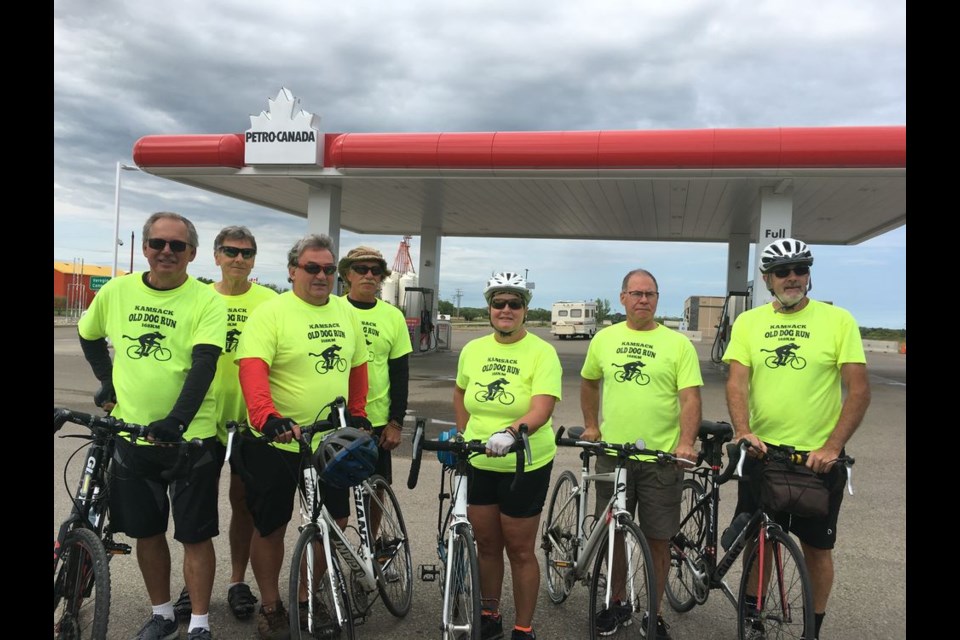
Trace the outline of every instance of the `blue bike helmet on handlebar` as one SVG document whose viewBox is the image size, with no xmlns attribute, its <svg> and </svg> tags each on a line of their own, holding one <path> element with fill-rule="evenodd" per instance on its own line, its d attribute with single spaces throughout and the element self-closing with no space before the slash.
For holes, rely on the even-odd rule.
<svg viewBox="0 0 960 640">
<path fill-rule="evenodd" d="M 377 445 L 368 432 L 351 427 L 345 427 L 335 430 L 325 437 L 313 456 L 313 462 L 322 480 L 329 486 L 336 488 L 346 488 L 358 485 L 369 478 L 375 471 L 378 455 Z"/>
</svg>

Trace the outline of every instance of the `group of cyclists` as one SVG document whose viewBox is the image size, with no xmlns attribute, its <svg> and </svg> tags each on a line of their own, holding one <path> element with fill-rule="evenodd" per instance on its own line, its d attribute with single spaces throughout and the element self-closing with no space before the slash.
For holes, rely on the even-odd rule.
<svg viewBox="0 0 960 640">
<path fill-rule="evenodd" d="M 230 579 L 226 598 L 234 615 L 245 620 L 257 612 L 258 635 L 265 640 L 289 638 L 290 617 L 279 590 L 285 538 L 298 482 L 300 427 L 325 418 L 316 412 L 339 395 L 347 399 L 348 424 L 378 443 L 377 472 L 392 482 L 391 452 L 400 442 L 407 405 L 411 343 L 402 312 L 377 297 L 389 270 L 379 250 L 357 246 L 338 261 L 331 237 L 315 233 L 299 239 L 286 255 L 291 290 L 280 294 L 249 281 L 257 250 L 253 234 L 243 226 L 225 227 L 214 240 L 214 258 L 223 278 L 208 286 L 187 275 L 187 265 L 197 257 L 198 237 L 192 222 L 173 212 L 158 212 L 148 218 L 141 236 L 149 270 L 112 280 L 99 292 L 78 326 L 83 351 L 101 385 L 94 402 L 126 421 L 150 425 L 146 440 L 117 447 L 115 463 L 124 476 L 109 492 L 115 528 L 136 540 L 138 562 L 153 609 L 137 640 L 179 638 L 178 619 L 187 620 L 188 640 L 212 639 L 208 614 L 215 568 L 212 537 L 219 534 L 218 481 L 227 453 L 226 423 L 245 422 L 250 434 L 235 438 L 230 455 Z M 507 563 L 512 577 L 513 617 L 510 640 L 535 639 L 534 620 L 541 575 L 535 549 L 556 451 L 551 416 L 561 397 L 562 365 L 554 347 L 524 327 L 533 292 L 520 274 L 502 271 L 489 279 L 484 290 L 492 332 L 467 343 L 460 353 L 452 399 L 457 429 L 466 439 L 486 442 L 486 455 L 472 458 L 467 510 L 477 543 L 481 593 L 481 639 L 504 638 L 501 598 Z M 833 579 L 832 555 L 843 484 L 833 463 L 863 418 L 870 399 L 860 332 L 848 311 L 807 298 L 813 257 L 805 243 L 787 238 L 765 247 L 759 268 L 774 301 L 738 316 L 723 360 L 731 366 L 726 394 L 736 437 L 749 439 L 760 451 L 785 444 L 810 453 L 807 464 L 831 487 L 831 510 L 826 518 L 784 521 L 800 539 L 812 575 L 818 635 Z M 648 446 L 692 461 L 701 414 L 699 361 L 690 339 L 655 321 L 659 289 L 652 272 L 636 268 L 624 276 L 619 297 L 627 319 L 596 333 L 580 370 L 584 439 L 629 443 L 643 437 Z M 628 469 L 627 501 L 653 552 L 658 607 L 670 559 L 668 542 L 679 526 L 682 468 L 638 457 Z M 621 584 L 612 584 L 615 601 L 592 621 L 599 635 L 612 635 L 630 620 Z M 110 357 L 105 339 L 162 332 L 154 342 L 171 354 L 166 360 L 145 357 L 155 345 Z M 172 443 L 200 438 L 187 476 L 167 482 L 159 473 L 171 464 Z M 183 590 L 175 603 L 171 596 L 171 560 L 165 532 L 172 511 L 175 539 L 184 546 Z M 511 447 L 526 424 L 532 455 L 515 490 L 510 490 L 516 466 Z M 324 503 L 342 528 L 350 515 L 347 489 L 326 488 Z M 789 343 L 790 355 L 804 354 L 805 367 L 764 365 L 771 352 Z M 756 498 L 744 483 L 736 511 L 751 511 Z M 670 639 L 668 626 L 657 610 L 657 640 Z M 260 595 L 256 597 L 245 579 L 248 561 Z M 338 271 L 346 291 L 335 296 Z"/>
</svg>

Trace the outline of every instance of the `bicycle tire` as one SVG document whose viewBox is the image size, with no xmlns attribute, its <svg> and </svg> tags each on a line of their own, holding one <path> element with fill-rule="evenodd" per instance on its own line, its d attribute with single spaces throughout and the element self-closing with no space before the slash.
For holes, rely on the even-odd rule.
<svg viewBox="0 0 960 640">
<path fill-rule="evenodd" d="M 691 570 L 693 565 L 700 565 L 700 559 L 703 555 L 703 544 L 705 539 L 707 514 L 706 503 L 692 512 L 697 502 L 704 494 L 704 487 L 697 481 L 688 477 L 682 482 L 681 507 L 681 528 L 670 541 L 670 558 L 669 571 L 665 585 L 665 594 L 672 609 L 679 613 L 690 611 L 698 602 L 696 579 Z"/>
<path fill-rule="evenodd" d="M 458 524 L 454 530 L 453 552 L 446 562 L 452 563 L 451 578 L 445 585 L 445 594 L 449 594 L 449 618 L 442 621 L 442 640 L 480 640 L 481 598 L 479 578 L 479 565 L 475 541 L 470 527 L 466 524 Z M 467 628 L 457 632 L 450 630 L 453 625 Z"/>
<path fill-rule="evenodd" d="M 565 601 L 569 595 L 572 583 L 567 581 L 566 574 L 573 566 L 579 541 L 577 534 L 580 519 L 578 494 L 580 486 L 575 475 L 566 469 L 558 478 L 551 494 L 547 517 L 541 538 L 541 546 L 544 552 L 544 574 L 549 598 L 555 605 Z"/>
<path fill-rule="evenodd" d="M 513 404 L 515 400 L 515 395 L 505 390 L 503 390 L 499 396 L 499 401 L 503 404 L 508 406 Z"/>
<path fill-rule="evenodd" d="M 102 542 L 94 531 L 79 526 L 68 532 L 63 541 L 59 566 L 54 569 L 54 638 L 65 640 L 104 640 L 107 634 L 111 594 L 108 558 Z"/>
<path fill-rule="evenodd" d="M 366 496 L 367 515 L 371 515 L 371 504 L 375 502 L 381 510 L 379 529 L 373 544 L 374 553 L 380 552 L 382 559 L 375 556 L 374 565 L 378 590 L 385 606 L 391 614 L 397 617 L 404 617 L 411 608 L 413 592 L 413 575 L 410 542 L 402 512 L 395 493 L 386 479 L 379 475 L 374 475 L 368 481 L 371 489 L 376 493 L 382 492 L 383 499 L 370 495 Z"/>
<path fill-rule="evenodd" d="M 743 640 L 751 633 L 762 628 L 766 639 L 773 640 L 791 638 L 810 637 L 804 630 L 814 628 L 815 620 L 812 589 L 808 570 L 799 546 L 790 536 L 777 526 L 770 526 L 760 530 L 766 532 L 765 546 L 769 551 L 770 562 L 766 563 L 770 570 L 766 591 L 758 610 L 747 610 L 745 599 L 750 587 L 759 576 L 751 576 L 759 557 L 759 545 L 756 538 L 745 560 L 738 597 L 738 637 Z"/>
<path fill-rule="evenodd" d="M 624 600 L 628 598 L 631 609 L 630 617 L 620 624 L 617 639 L 656 638 L 657 615 L 646 615 L 656 611 L 656 601 L 655 578 L 650 548 L 644 535 L 636 524 L 625 514 L 617 518 L 617 532 L 622 533 L 624 544 L 624 557 L 613 562 L 614 567 L 624 566 L 626 581 Z M 610 582 L 609 577 L 608 554 L 609 534 L 605 532 L 596 554 L 590 585 L 590 599 L 588 623 L 589 640 L 597 640 L 601 637 L 595 622 L 600 611 L 607 608 L 607 587 Z M 642 631 L 643 617 L 647 616 L 647 629 Z"/>
<path fill-rule="evenodd" d="M 323 557 L 323 542 L 318 525 L 310 523 L 304 527 L 295 545 L 291 559 L 288 597 L 290 634 L 292 640 L 308 640 L 316 638 L 343 638 L 351 640 L 356 637 L 350 597 L 337 553 L 332 550 L 329 567 L 324 576 L 315 575 L 317 557 Z M 308 594 L 304 617 L 307 628 L 301 625 L 299 595 L 301 583 L 305 584 Z M 331 615 L 338 610 L 342 613 L 338 616 Z"/>
</svg>

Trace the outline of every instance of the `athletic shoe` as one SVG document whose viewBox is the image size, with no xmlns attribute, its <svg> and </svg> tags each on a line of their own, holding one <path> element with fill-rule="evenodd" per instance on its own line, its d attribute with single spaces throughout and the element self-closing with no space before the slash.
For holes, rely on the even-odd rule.
<svg viewBox="0 0 960 640">
<path fill-rule="evenodd" d="M 656 630 L 656 640 L 672 640 L 672 638 L 668 632 L 668 627 L 661 615 L 658 615 Z M 648 621 L 647 615 L 645 614 L 642 620 L 642 625 L 640 630 L 640 634 L 642 637 L 646 637 L 646 633 Z"/>
<path fill-rule="evenodd" d="M 192 614 L 192 603 L 186 586 L 184 586 L 178 598 L 173 606 L 176 619 L 182 622 L 190 621 L 189 620 Z"/>
<path fill-rule="evenodd" d="M 258 618 L 258 633 L 261 640 L 289 640 L 290 636 L 289 620 L 287 611 L 281 602 L 278 602 L 273 612 L 267 613 L 261 605 Z"/>
<path fill-rule="evenodd" d="M 209 629 L 197 627 L 189 631 L 188 640 L 212 640 L 212 635 Z"/>
<path fill-rule="evenodd" d="M 174 640 L 179 638 L 179 627 L 178 622 L 174 619 L 167 619 L 158 614 L 152 616 L 140 629 L 133 640 Z"/>
<path fill-rule="evenodd" d="M 536 640 L 536 635 L 532 628 L 529 632 L 520 630 L 515 627 L 512 632 L 511 640 Z"/>
<path fill-rule="evenodd" d="M 258 600 L 252 593 L 248 584 L 244 583 L 238 583 L 228 588 L 227 600 L 230 608 L 234 616 L 239 620 L 247 620 L 255 611 Z"/>
<path fill-rule="evenodd" d="M 597 633 L 602 636 L 608 636 L 613 634 L 622 626 L 629 626 L 632 622 L 632 610 L 631 606 L 620 602 L 615 602 L 608 608 L 601 611 L 597 614 L 595 622 Z"/>
<path fill-rule="evenodd" d="M 502 618 L 499 614 L 495 615 L 489 615 L 481 614 L 480 634 L 481 640 L 500 640 L 503 636 Z"/>
</svg>

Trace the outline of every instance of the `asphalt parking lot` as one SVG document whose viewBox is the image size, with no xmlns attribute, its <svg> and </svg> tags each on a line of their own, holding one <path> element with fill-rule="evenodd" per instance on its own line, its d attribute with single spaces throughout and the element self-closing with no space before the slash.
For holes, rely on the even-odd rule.
<svg viewBox="0 0 960 640">
<path fill-rule="evenodd" d="M 855 495 L 846 497 L 840 519 L 838 547 L 835 551 L 836 579 L 821 638 L 844 640 L 906 638 L 906 355 L 885 353 L 867 353 L 873 399 L 866 418 L 847 449 L 857 460 L 853 473 Z M 484 334 L 484 329 L 454 330 L 451 351 L 414 356 L 411 361 L 410 414 L 406 422 L 404 444 L 394 453 L 394 487 L 402 506 L 412 541 L 414 565 L 436 563 L 437 498 L 441 468 L 434 458 L 425 457 L 416 491 L 406 489 L 410 453 L 409 438 L 416 415 L 428 418 L 429 434 L 448 428 L 454 420 L 451 401 L 458 351 L 468 340 Z M 441 599 L 438 583 L 419 582 L 415 574 L 413 608 L 404 619 L 396 619 L 379 603 L 373 607 L 372 616 L 357 629 L 358 637 L 387 639 L 437 638 Z M 54 327 L 54 405 L 95 413 L 91 398 L 97 384 L 80 352 L 75 327 Z M 134 555 L 116 557 L 110 562 L 113 591 L 109 638 L 131 638 L 151 611 Z M 665 608 L 665 617 L 675 640 L 737 638 L 735 611 L 723 595 L 714 590 L 706 604 L 682 615 Z M 216 537 L 217 571 L 210 614 L 211 628 L 216 638 L 256 639 L 256 621 L 237 622 L 230 613 L 225 598 L 229 564 L 226 530 L 230 515 L 225 480 L 221 484 L 220 536 Z M 587 589 L 579 584 L 565 604 L 553 606 L 542 587 L 534 621 L 541 640 L 586 638 Z M 564 371 L 563 398 L 554 415 L 554 427 L 580 425 L 579 372 L 588 341 L 551 341 L 559 352 Z M 80 472 L 80 456 L 70 458 L 80 441 L 55 437 L 53 463 L 54 533 L 69 511 L 69 501 Z M 710 344 L 697 343 L 705 385 L 702 391 L 704 419 L 728 420 L 723 389 L 725 371 L 710 361 Z M 564 469 L 579 469 L 575 450 L 561 449 L 554 464 L 554 478 Z M 171 537 L 174 568 L 172 582 L 174 599 L 181 588 L 182 552 Z M 721 526 L 729 522 L 735 499 L 733 486 L 722 493 Z M 502 605 L 506 626 L 512 623 L 512 594 L 508 570 Z M 735 592 L 739 573 L 735 568 L 727 577 Z M 296 538 L 296 527 L 289 527 L 287 535 L 290 550 Z M 61 433 L 81 433 L 82 429 L 68 424 Z M 251 570 L 247 580 L 258 594 Z M 181 637 L 186 637 L 186 626 L 181 624 Z M 534 330 L 549 339 L 545 329 Z"/>
</svg>

